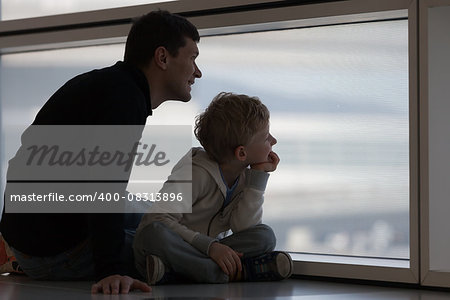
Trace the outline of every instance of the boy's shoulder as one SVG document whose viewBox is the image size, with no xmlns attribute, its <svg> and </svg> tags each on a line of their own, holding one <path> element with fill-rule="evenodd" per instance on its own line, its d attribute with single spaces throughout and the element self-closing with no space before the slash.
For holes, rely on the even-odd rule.
<svg viewBox="0 0 450 300">
<path fill-rule="evenodd" d="M 172 174 L 181 170 L 184 169 L 192 170 L 193 173 L 198 169 L 202 169 L 206 171 L 214 173 L 219 170 L 219 166 L 217 162 L 213 161 L 202 147 L 193 147 L 179 160 L 172 170 Z"/>
<path fill-rule="evenodd" d="M 217 162 L 211 159 L 207 152 L 201 147 L 193 147 L 190 152 L 191 152 L 192 166 L 194 171 L 196 169 L 201 169 L 206 170 L 209 174 L 210 172 L 213 177 L 217 174 L 216 173 L 220 175 L 219 168 L 219 166 Z"/>
<path fill-rule="evenodd" d="M 192 169 L 193 179 L 201 181 L 210 185 L 214 183 L 222 189 L 225 189 L 225 186 L 223 182 L 222 176 L 220 172 L 219 164 L 211 158 L 205 150 L 201 147 L 195 147 L 191 149 L 192 153 Z"/>
</svg>

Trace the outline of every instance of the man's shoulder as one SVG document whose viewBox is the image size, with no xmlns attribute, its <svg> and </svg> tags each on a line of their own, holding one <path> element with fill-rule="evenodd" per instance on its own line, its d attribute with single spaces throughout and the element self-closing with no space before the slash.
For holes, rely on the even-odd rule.
<svg viewBox="0 0 450 300">
<path fill-rule="evenodd" d="M 125 68 L 122 62 L 118 62 L 113 65 L 101 68 L 94 69 L 80 74 L 74 77 L 66 83 L 69 84 L 79 84 L 86 83 L 88 84 L 95 81 L 95 83 L 106 83 L 104 84 L 111 83 L 112 85 L 111 79 L 118 78 L 124 78 L 126 73 Z"/>
</svg>

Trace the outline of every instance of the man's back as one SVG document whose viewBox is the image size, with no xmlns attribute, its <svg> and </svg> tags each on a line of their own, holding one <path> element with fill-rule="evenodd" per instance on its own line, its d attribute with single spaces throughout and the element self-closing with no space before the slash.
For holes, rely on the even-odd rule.
<svg viewBox="0 0 450 300">
<path fill-rule="evenodd" d="M 145 125 L 147 116 L 151 114 L 151 108 L 148 84 L 144 75 L 136 68 L 122 62 L 118 62 L 113 66 L 98 70 L 94 70 L 80 75 L 70 80 L 57 91 L 47 102 L 38 113 L 32 125 Z M 120 214 L 52 213 L 19 213 L 9 214 L 4 211 L 0 225 L 0 230 L 5 238 L 12 247 L 28 255 L 39 256 L 51 256 L 73 248 L 91 236 L 94 242 L 93 246 L 99 256 L 103 256 L 100 260 L 101 269 L 117 268 L 117 272 L 121 270 L 120 262 L 113 258 L 122 245 L 124 237 L 123 229 L 124 216 Z M 15 157 L 9 162 L 9 168 L 15 168 Z M 27 141 L 23 139 L 22 144 L 26 145 Z"/>
</svg>

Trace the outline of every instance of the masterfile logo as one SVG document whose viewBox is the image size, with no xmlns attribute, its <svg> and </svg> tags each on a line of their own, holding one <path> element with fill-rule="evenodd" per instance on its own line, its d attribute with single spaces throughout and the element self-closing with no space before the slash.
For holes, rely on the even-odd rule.
<svg viewBox="0 0 450 300">
<path fill-rule="evenodd" d="M 32 125 L 22 134 L 22 144 L 16 154 L 9 162 L 5 195 L 5 208 L 7 213 L 12 212 L 43 213 L 48 212 L 144 212 L 151 203 L 163 201 L 172 203 L 190 209 L 191 194 L 192 177 L 191 164 L 184 166 L 187 170 L 179 180 L 183 191 L 189 192 L 161 194 L 159 191 L 175 165 L 192 148 L 192 126 L 181 125 L 131 126 L 118 125 L 110 126 L 68 126 Z M 174 209 L 179 211 L 180 207 Z"/>
</svg>

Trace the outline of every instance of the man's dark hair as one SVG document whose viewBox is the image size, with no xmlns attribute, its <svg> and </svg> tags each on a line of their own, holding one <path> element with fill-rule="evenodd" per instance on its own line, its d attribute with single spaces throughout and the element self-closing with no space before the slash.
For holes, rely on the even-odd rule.
<svg viewBox="0 0 450 300">
<path fill-rule="evenodd" d="M 199 42 L 200 38 L 199 34 L 195 26 L 183 17 L 163 10 L 159 10 L 147 14 L 138 19 L 133 25 L 129 33 L 126 43 L 124 61 L 139 67 L 145 66 L 152 58 L 156 49 L 161 46 L 165 47 L 172 56 L 177 56 L 179 48 L 185 46 L 186 43 L 185 38 L 191 38 L 194 42 Z"/>
</svg>

